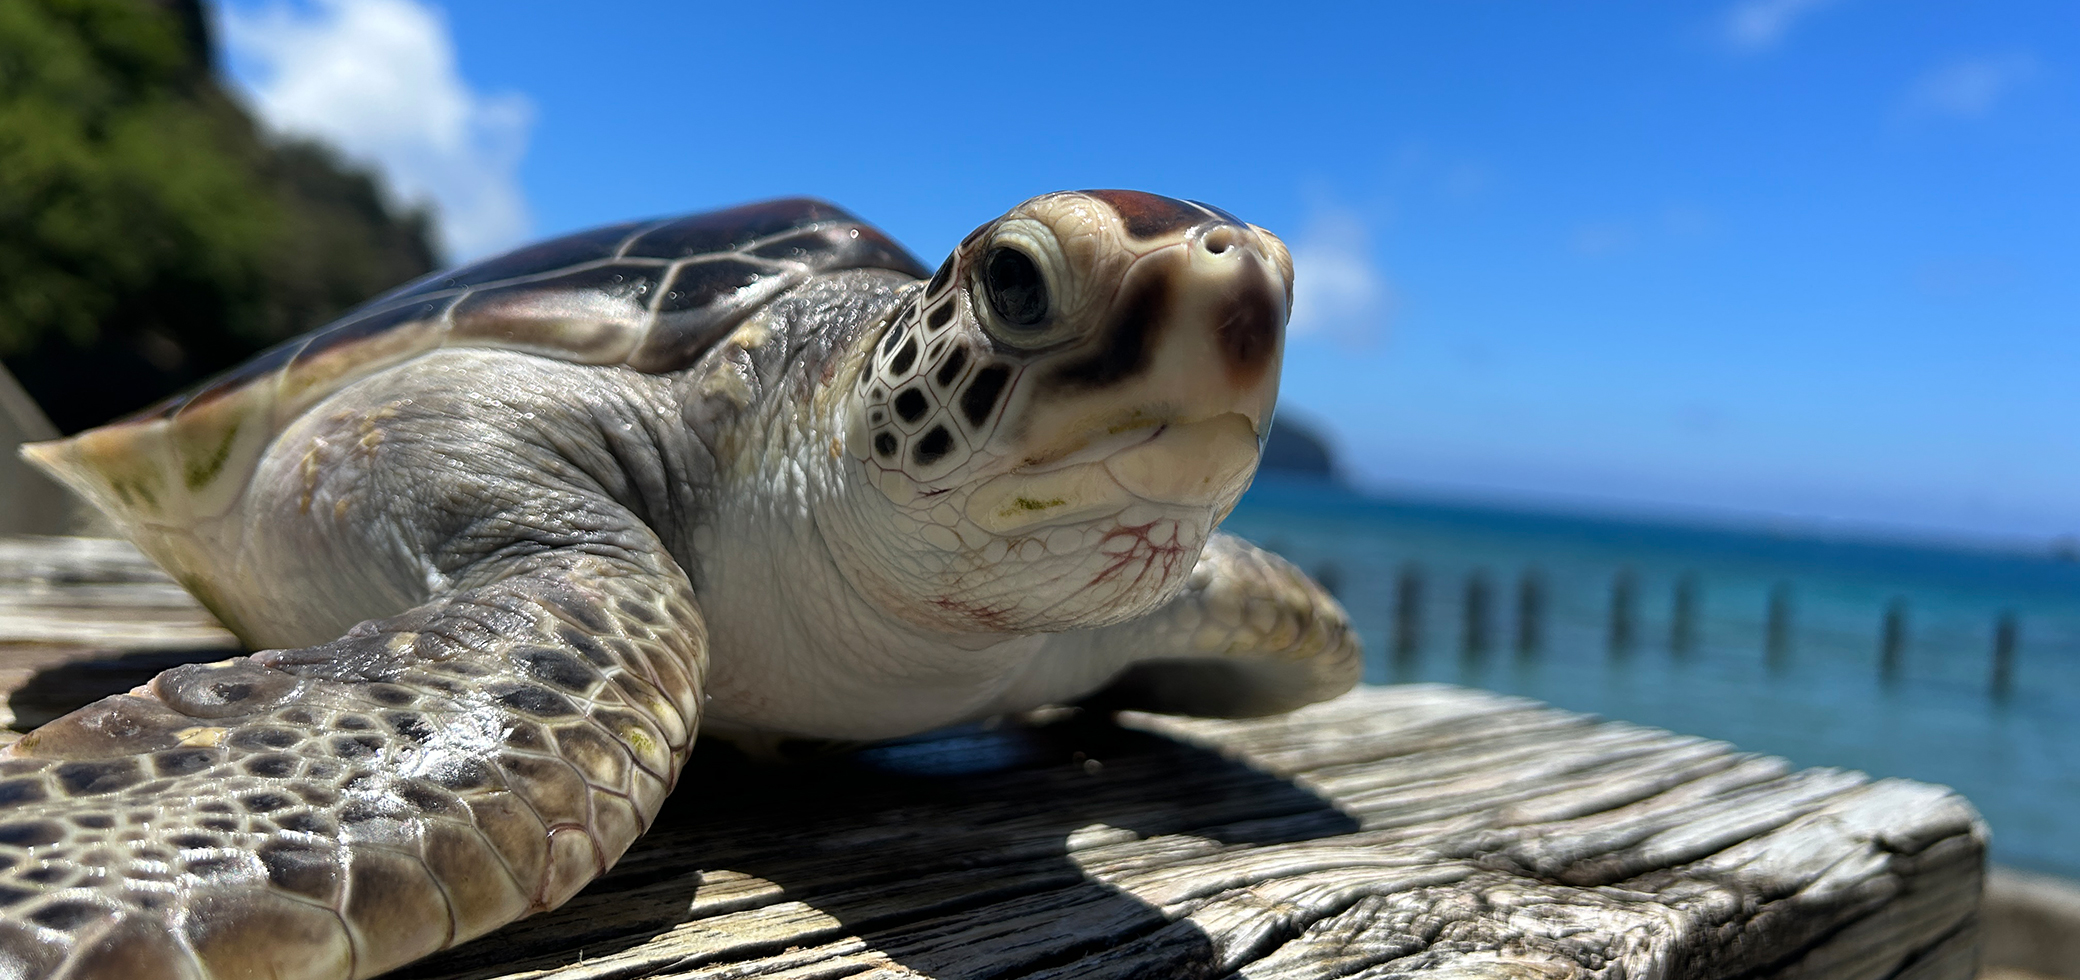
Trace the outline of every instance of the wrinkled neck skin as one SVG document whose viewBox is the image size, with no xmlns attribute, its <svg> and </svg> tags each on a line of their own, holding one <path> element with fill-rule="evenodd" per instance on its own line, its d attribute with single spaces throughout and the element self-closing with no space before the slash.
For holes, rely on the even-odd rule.
<svg viewBox="0 0 2080 980">
<path fill-rule="evenodd" d="M 916 285 L 873 274 L 845 274 L 803 286 L 751 320 L 681 382 L 679 396 L 692 433 L 708 445 L 717 462 L 716 488 L 681 551 L 703 599 L 714 653 L 709 680 L 710 705 L 703 731 L 729 738 L 759 734 L 838 739 L 877 739 L 908 734 L 973 717 L 1001 691 L 1016 664 L 1031 656 L 1043 638 L 998 630 L 922 625 L 879 587 L 886 577 L 862 571 L 867 567 L 916 561 L 917 525 L 899 520 L 887 496 L 869 482 L 865 467 L 842 445 L 855 405 L 850 382 L 899 302 L 916 293 Z M 817 331 L 792 330 L 787 318 L 814 316 Z"/>
</svg>

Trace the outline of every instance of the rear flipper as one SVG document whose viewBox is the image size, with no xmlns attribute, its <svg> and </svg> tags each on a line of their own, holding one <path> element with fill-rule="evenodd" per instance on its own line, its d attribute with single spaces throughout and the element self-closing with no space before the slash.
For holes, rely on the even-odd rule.
<svg viewBox="0 0 2080 980">
<path fill-rule="evenodd" d="M 697 726 L 706 656 L 706 633 L 685 576 L 661 551 L 612 560 L 574 551 L 531 555 L 524 571 L 355 629 L 335 642 L 171 670 L 134 692 L 105 699 L 46 725 L 0 753 L 0 976 L 79 979 L 364 978 L 562 902 L 612 864 L 649 823 L 679 773 Z"/>
<path fill-rule="evenodd" d="M 1051 641 L 1042 662 L 1067 671 L 1118 673 L 1082 703 L 1095 707 L 1219 717 L 1249 717 L 1279 713 L 1339 695 L 1356 684 L 1361 674 L 1361 646 L 1343 608 L 1316 583 L 1283 559 L 1226 533 L 1213 534 L 1182 595 L 1151 615 L 1111 627 L 1063 635 Z"/>
</svg>

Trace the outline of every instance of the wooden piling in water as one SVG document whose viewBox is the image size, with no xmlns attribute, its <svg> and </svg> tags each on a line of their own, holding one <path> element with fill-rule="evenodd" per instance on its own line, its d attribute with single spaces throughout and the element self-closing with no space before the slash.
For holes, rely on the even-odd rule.
<svg viewBox="0 0 2080 980">
<path fill-rule="evenodd" d="M 1407 667 L 1420 652 L 1422 600 L 1423 589 L 1421 568 L 1413 563 L 1403 564 L 1398 573 L 1395 591 L 1395 620 L 1394 653 L 1398 665 Z"/>
<path fill-rule="evenodd" d="M 2003 611 L 1996 621 L 1992 659 L 1991 686 L 1992 693 L 1999 698 L 2007 696 L 2012 688 L 2014 662 L 2019 630 L 2016 614 L 2011 611 Z"/>
<path fill-rule="evenodd" d="M 1517 595 L 1515 648 L 1519 657 L 1527 658 L 1536 654 L 1542 646 L 1545 599 L 1543 576 L 1536 568 L 1524 571 L 1519 577 Z"/>
<path fill-rule="evenodd" d="M 1636 634 L 1635 626 L 1636 582 L 1634 574 L 1630 568 L 1621 568 L 1612 577 L 1609 614 L 1609 650 L 1614 655 L 1622 655 L 1631 652 Z"/>
<path fill-rule="evenodd" d="M 1699 584 L 1696 574 L 1686 572 L 1679 577 L 1674 587 L 1672 602 L 1670 629 L 1670 651 L 1678 656 L 1689 654 L 1695 645 Z"/>
<path fill-rule="evenodd" d="M 1888 603 L 1882 620 L 1879 659 L 1880 678 L 1887 680 L 1896 679 L 1900 672 L 1907 639 L 1907 607 L 1905 598 L 1896 597 Z"/>
<path fill-rule="evenodd" d="M 1479 657 L 1491 650 L 1492 589 L 1484 571 L 1476 570 L 1469 574 L 1465 587 L 1463 607 L 1463 637 L 1462 653 L 1471 659 Z"/>
<path fill-rule="evenodd" d="M 1786 666 L 1791 650 L 1793 603 L 1792 586 L 1787 582 L 1778 582 L 1771 590 L 1768 601 L 1765 631 L 1765 651 L 1768 664 L 1774 669 Z"/>
</svg>

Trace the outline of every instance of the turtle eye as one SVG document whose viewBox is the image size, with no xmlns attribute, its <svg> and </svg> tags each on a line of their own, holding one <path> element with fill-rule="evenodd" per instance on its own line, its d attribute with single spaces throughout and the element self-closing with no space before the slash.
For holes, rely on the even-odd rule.
<svg viewBox="0 0 2080 980">
<path fill-rule="evenodd" d="M 1045 320 L 1049 311 L 1049 300 L 1045 280 L 1035 261 L 1022 250 L 1001 246 L 992 249 L 984 260 L 984 283 L 989 304 L 999 319 L 1009 326 L 1034 327 Z"/>
</svg>

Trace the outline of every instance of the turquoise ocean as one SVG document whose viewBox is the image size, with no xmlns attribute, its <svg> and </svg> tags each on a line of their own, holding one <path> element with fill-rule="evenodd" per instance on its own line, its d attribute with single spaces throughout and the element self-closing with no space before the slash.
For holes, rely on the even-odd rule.
<svg viewBox="0 0 2080 980">
<path fill-rule="evenodd" d="M 1990 824 L 1994 862 L 2080 879 L 2080 686 L 2080 562 L 2044 555 L 1873 540 L 1834 539 L 1367 497 L 1330 481 L 1266 472 L 1224 527 L 1279 552 L 1333 586 L 1364 639 L 1369 682 L 1438 681 L 1528 696 L 1565 708 L 1722 740 L 1808 766 L 1840 767 L 1947 784 L 1969 797 Z M 2005 618 L 2010 655 L 2004 684 L 1996 676 L 1994 653 Z M 1531 583 L 1533 636 L 1520 643 L 1526 577 Z M 1405 608 L 1414 628 L 1396 634 Z M 1894 654 L 1885 657 L 1888 616 Z"/>
</svg>

